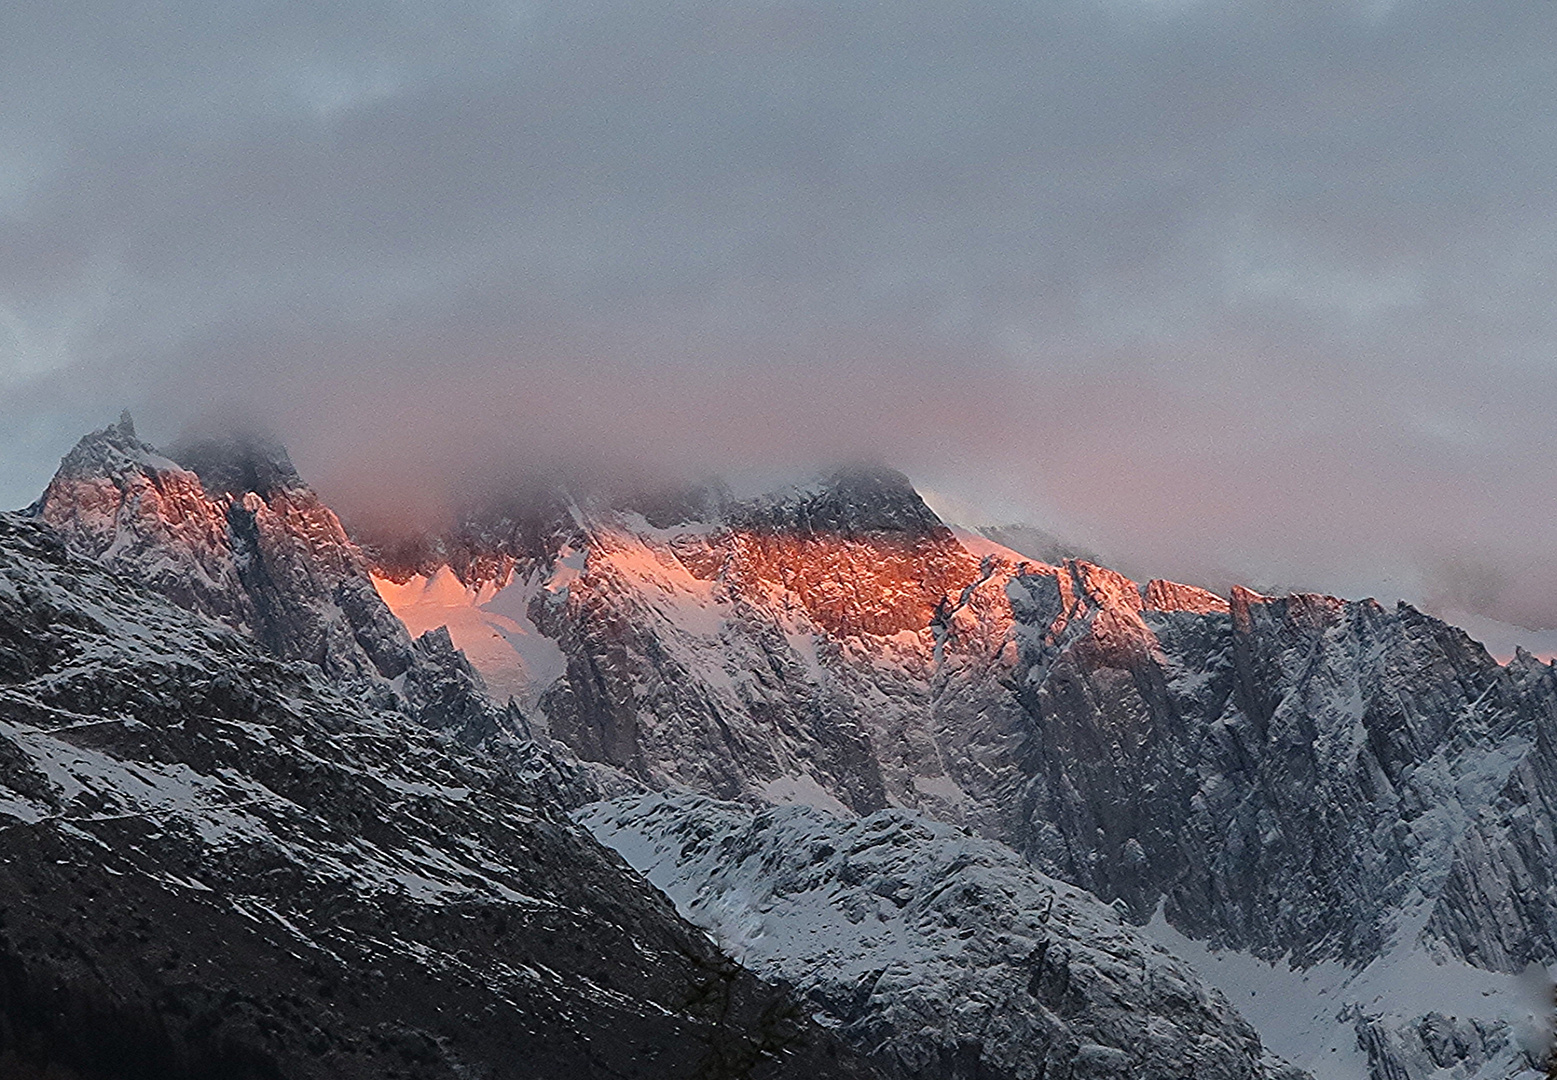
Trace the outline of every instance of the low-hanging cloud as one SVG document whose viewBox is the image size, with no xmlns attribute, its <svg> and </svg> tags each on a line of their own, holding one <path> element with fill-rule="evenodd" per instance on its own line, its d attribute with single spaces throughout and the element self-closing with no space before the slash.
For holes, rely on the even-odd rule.
<svg viewBox="0 0 1557 1080">
<path fill-rule="evenodd" d="M 130 405 L 153 435 L 237 409 L 279 429 L 306 473 L 349 513 L 420 515 L 490 462 L 568 459 L 681 472 L 786 472 L 860 455 L 889 460 L 976 513 L 1055 526 L 1146 573 L 1408 597 L 1537 626 L 1557 626 L 1554 331 L 1550 289 L 1557 252 L 1557 131 L 1547 117 L 1557 78 L 1557 8 L 1544 4 L 1127 2 L 983 3 L 353 3 L 15 9 L 0 18 L 0 495 L 12 506 L 31 500 L 73 438 Z"/>
</svg>

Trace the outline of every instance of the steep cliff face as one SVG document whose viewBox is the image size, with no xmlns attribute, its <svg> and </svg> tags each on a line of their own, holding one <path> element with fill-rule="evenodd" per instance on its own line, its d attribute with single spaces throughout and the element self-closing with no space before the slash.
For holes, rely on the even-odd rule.
<svg viewBox="0 0 1557 1080">
<path fill-rule="evenodd" d="M 1483 1010 L 1456 1000 L 1417 1007 L 1399 988 L 1415 963 L 1453 963 L 1469 983 L 1556 962 L 1557 676 L 1527 656 L 1503 668 L 1461 632 L 1411 609 L 1311 595 L 1264 597 L 1239 589 L 1228 598 L 1169 581 L 1136 582 L 1082 559 L 1047 565 L 940 523 L 899 473 L 846 469 L 812 485 L 742 502 L 717 487 L 611 501 L 541 485 L 480 508 L 449 533 L 362 552 L 274 446 L 239 439 L 184 446 L 166 458 L 136 438 L 127 420 L 81 441 L 34 511 L 73 548 L 253 637 L 277 658 L 308 661 L 357 695 L 484 747 L 562 806 L 599 797 L 597 779 L 527 741 L 526 720 L 487 701 L 481 674 L 522 700 L 536 732 L 636 783 L 758 803 L 805 803 L 843 815 L 910 809 L 1011 846 L 1042 871 L 1115 903 L 1139 924 L 1159 914 L 1175 933 L 1264 962 L 1272 989 L 1295 993 L 1273 964 L 1315 974 L 1336 963 L 1353 972 L 1321 1004 L 1377 1077 L 1411 1075 L 1463 1045 L 1457 1069 L 1492 1080 L 1527 1063 L 1512 983 L 1486 983 Z M 426 632 L 414 642 L 390 608 Z"/>
<path fill-rule="evenodd" d="M 1505 741 L 1503 751 L 1513 754 L 1533 736 L 1530 748 L 1505 775 L 1500 769 L 1487 779 L 1506 777 L 1493 796 L 1481 803 L 1456 847 L 1453 865 L 1432 910 L 1426 933 L 1450 943 L 1456 954 L 1484 968 L 1517 973 L 1531 964 L 1557 968 L 1557 864 L 1551 856 L 1557 844 L 1557 772 L 1557 675 L 1552 667 L 1521 653 L 1506 669 L 1517 699 L 1529 714 L 1515 737 Z M 1497 919 L 1484 918 L 1486 912 L 1497 912 Z"/>
<path fill-rule="evenodd" d="M 181 609 L 71 550 L 36 519 L 0 514 L 0 1075 L 94 1080 L 407 1077 L 548 1080 L 558 1077 L 861 1078 L 873 1074 L 778 993 L 726 959 L 623 865 L 546 806 L 544 792 L 484 757 L 452 749 L 395 711 L 377 711 L 312 668 L 266 658 L 249 639 Z"/>
<path fill-rule="evenodd" d="M 86 436 L 66 458 L 35 509 L 74 549 L 139 577 L 181 605 L 217 618 L 253 636 L 277 657 L 310 661 L 331 675 L 400 675 L 409 662 L 409 642 L 375 598 L 361 558 L 334 515 L 301 481 L 282 450 L 250 438 L 188 447 L 188 468 L 137 438 L 127 416 L 120 423 Z"/>
<path fill-rule="evenodd" d="M 65 458 L 41 499 L 30 509 L 57 530 L 79 552 L 122 567 L 184 607 L 248 628 L 256 620 L 253 602 L 239 580 L 237 560 L 233 557 L 226 509 L 208 497 L 198 477 L 136 437 L 133 425 L 127 413 L 119 423 L 84 437 Z"/>
<path fill-rule="evenodd" d="M 1193 936 L 1303 963 L 1332 958 L 1365 961 L 1383 949 L 1401 905 L 1437 899 L 1470 825 L 1512 776 L 1511 800 L 1544 798 L 1536 754 L 1551 723 L 1551 673 L 1537 664 L 1518 678 L 1459 631 L 1410 609 L 1310 595 L 1268 598 L 1237 589 L 1230 600 L 1170 581 L 1135 582 L 1086 561 L 1043 566 L 940 524 L 900 475 L 841 473 L 818 485 L 723 508 L 717 521 L 652 526 L 639 514 L 574 510 L 565 544 L 508 564 L 531 583 L 527 611 L 537 629 L 561 648 L 562 673 L 538 700 L 550 732 L 584 758 L 607 762 L 656 787 L 682 785 L 726 798 L 808 801 L 867 812 L 889 805 L 915 807 L 1009 843 L 1049 871 L 1124 904 L 1142 922 L 1163 902 L 1171 920 Z M 1502 966 L 1545 958 L 1540 946 L 1481 945 Z M 1537 829 L 1510 824 L 1537 863 L 1551 841 Z M 1539 893 L 1540 869 L 1506 868 L 1515 891 Z M 1551 937 L 1541 912 L 1526 930 Z M 1467 931 L 1456 931 L 1456 950 L 1468 956 Z"/>
<path fill-rule="evenodd" d="M 1031 724 L 1021 755 L 1022 795 L 1015 837 L 1036 860 L 1106 896 L 1119 896 L 1143 917 L 1166 895 L 1169 918 L 1188 932 L 1274 957 L 1291 951 L 1296 962 L 1376 956 L 1409 892 L 1436 896 L 1459 830 L 1490 793 L 1466 779 L 1494 773 L 1533 736 L 1534 717 L 1514 681 L 1461 633 L 1408 609 L 1301 596 L 1268 601 L 1238 590 L 1229 613 L 1144 613 L 1131 638 L 1120 630 L 1128 616 L 1098 631 L 1109 610 L 1100 606 L 1087 632 L 1036 658 L 1021 687 Z"/>
<path fill-rule="evenodd" d="M 655 529 L 637 515 L 608 514 L 590 520 L 586 544 L 567 573 L 553 576 L 531 606 L 537 625 L 561 644 L 568 670 L 541 701 L 554 735 L 586 757 L 604 759 L 653 784 L 684 784 L 725 797 L 826 798 L 862 812 L 917 799 L 913 781 L 945 774 L 931 761 L 933 742 L 907 723 L 927 713 L 936 622 L 947 602 L 977 578 L 981 566 L 929 512 L 903 478 L 845 473 L 818 487 L 727 509 L 727 520 Z"/>
<path fill-rule="evenodd" d="M 383 702 L 396 697 L 428 722 L 476 741 L 520 730 L 519 717 L 488 702 L 478 674 L 455 655 L 445 635 L 414 641 L 375 590 L 367 562 L 333 513 L 299 477 L 283 449 L 261 438 L 240 436 L 190 443 L 173 451 L 183 465 L 138 438 L 127 414 L 119 423 L 86 436 L 66 458 L 32 512 L 52 527 L 73 549 L 146 584 L 184 608 L 211 616 L 254 638 L 275 658 L 311 662 L 332 678 L 349 681 Z"/>
</svg>

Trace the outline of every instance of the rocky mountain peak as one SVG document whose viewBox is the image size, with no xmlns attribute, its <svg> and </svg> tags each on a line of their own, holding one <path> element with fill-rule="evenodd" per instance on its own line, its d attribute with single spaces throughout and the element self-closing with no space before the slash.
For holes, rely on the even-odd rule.
<svg viewBox="0 0 1557 1080">
<path fill-rule="evenodd" d="M 138 437 L 130 414 L 127 410 L 122 412 L 119 421 L 85 435 L 62 460 L 57 478 L 70 481 L 89 480 L 122 480 L 126 475 L 138 472 L 153 473 L 179 470 L 177 463 L 159 453 L 156 448 Z"/>
<path fill-rule="evenodd" d="M 516 726 L 517 718 L 490 702 L 476 675 L 442 638 L 416 650 L 407 631 L 376 593 L 364 558 L 333 513 L 301 479 L 283 447 L 266 436 L 247 433 L 188 441 L 174 452 L 187 468 L 137 437 L 127 414 L 116 424 L 90 434 L 73 449 L 31 513 L 49 524 L 70 548 L 138 580 L 184 608 L 212 617 L 250 636 L 276 658 L 311 662 L 328 674 L 387 690 L 378 680 L 402 679 L 401 703 L 417 718 L 475 741 Z"/>
<path fill-rule="evenodd" d="M 361 553 L 273 446 L 180 448 L 187 469 L 159 455 L 124 421 L 86 439 L 45 502 L 66 541 L 181 602 L 247 630 L 273 654 L 312 661 L 356 690 L 370 669 L 393 684 L 422 724 L 492 751 L 528 731 L 517 709 L 468 708 L 486 671 L 475 635 L 466 663 L 456 607 L 492 650 L 508 647 L 534 674 L 534 728 L 613 776 L 752 802 L 802 802 L 841 816 L 907 807 L 1012 846 L 1041 873 L 1094 893 L 1131 919 L 1268 962 L 1284 958 L 1303 985 L 1331 960 L 1384 980 L 1433 952 L 1479 980 L 1557 958 L 1551 821 L 1557 818 L 1557 676 L 1524 653 L 1503 669 L 1462 633 L 1413 610 L 1310 594 L 1275 597 L 1234 587 L 1229 598 L 1165 580 L 1137 581 L 1073 554 L 1037 564 L 944 526 L 899 472 L 874 468 L 839 470 L 813 484 L 742 502 L 700 497 L 583 498 L 562 484 L 484 489 L 480 509 L 400 552 L 370 551 L 380 593 Z M 1400 1016 L 1378 1012 L 1388 994 L 1345 990 L 1372 1080 L 1436 1075 L 1407 1061 L 1462 1062 L 1465 1080 L 1513 1080 L 1517 1039 L 1491 1021 L 1441 1054 L 1430 1007 L 1398 993 Z M 1013 954 L 974 951 L 987 881 L 965 881 L 938 906 L 929 963 L 946 947 L 964 999 L 1039 1002 L 1051 970 L 1043 939 Z M 855 839 L 818 834 L 804 839 L 802 869 L 836 862 L 843 900 L 838 927 L 850 936 L 874 907 L 902 943 L 916 857 L 882 848 L 892 864 L 858 890 Z M 817 980 L 807 989 L 870 1047 L 900 1018 L 923 1026 L 869 947 L 860 951 L 857 986 Z M 1109 1041 L 1100 1029 L 1077 1058 L 1096 1076 L 1151 1076 L 1129 1058 L 1139 1040 Z M 386 607 L 407 598 L 449 621 L 421 620 L 415 645 Z M 664 865 L 685 869 L 698 850 L 667 831 Z M 1334 1029 L 1339 997 L 1316 998 L 1315 1029 Z M 766 845 L 765 826 L 735 821 L 728 835 Z M 1443 1015 L 1499 1017 L 1480 997 Z M 1043 1040 L 1024 1027 L 1008 1043 L 1018 1056 Z M 936 1043 L 961 1054 L 966 1041 L 950 1027 Z M 985 922 L 1002 948 L 1012 928 Z M 1303 1043 L 1286 1052 L 1321 1062 Z"/>
<path fill-rule="evenodd" d="M 1189 612 L 1197 614 L 1227 614 L 1230 610 L 1229 602 L 1216 594 L 1198 587 L 1160 579 L 1154 579 L 1147 583 L 1144 594 L 1147 610 L 1159 612 Z"/>
<path fill-rule="evenodd" d="M 302 665 L 278 665 L 251 641 L 170 605 L 131 576 L 74 553 L 40 520 L 0 513 L 0 969 L 0 1077 L 86 1080 L 346 1080 L 651 1076 L 674 1080 L 868 1080 L 877 1073 L 804 1016 L 786 996 L 726 959 L 659 896 L 549 807 L 547 794 L 506 762 L 463 752 Z"/>
</svg>

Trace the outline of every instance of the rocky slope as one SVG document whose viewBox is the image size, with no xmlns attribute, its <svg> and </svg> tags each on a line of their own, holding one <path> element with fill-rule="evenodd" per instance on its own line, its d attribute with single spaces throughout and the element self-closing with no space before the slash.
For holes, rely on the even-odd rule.
<svg viewBox="0 0 1557 1080">
<path fill-rule="evenodd" d="M 685 787 L 723 798 L 805 803 L 864 815 L 891 805 L 915 809 L 1012 846 L 1041 870 L 1119 903 L 1142 924 L 1159 911 L 1187 939 L 1309 972 L 1332 962 L 1354 970 L 1418 954 L 1507 975 L 1554 958 L 1551 750 L 1557 717 L 1553 669 L 1525 658 L 1503 668 L 1461 632 L 1412 609 L 1310 595 L 1270 598 L 1237 589 L 1229 599 L 1166 581 L 1139 584 L 1086 561 L 1040 564 L 980 537 L 947 530 L 897 474 L 852 472 L 752 502 L 701 500 L 656 515 L 565 500 L 568 513 L 506 533 L 499 514 L 463 531 L 463 565 L 495 572 L 471 586 L 522 590 L 527 618 L 561 653 L 557 679 L 537 695 L 543 725 L 584 758 L 609 763 L 655 788 Z M 1373 1019 L 1393 1030 L 1424 1023 L 1428 1012 L 1359 998 L 1357 1020 L 1330 1021 L 1361 1033 Z M 1376 1077 L 1404 1076 L 1387 1039 L 1347 1035 Z M 1510 1047 L 1519 1017 L 1510 1012 L 1480 1017 Z M 410 587 L 434 569 L 380 566 Z"/>
<path fill-rule="evenodd" d="M 865 1049 L 895 1077 L 1087 1078 L 1131 1080 L 1296 1078 L 1302 1075 L 1265 1055 L 1254 1032 L 1221 995 L 1202 984 L 1189 969 L 1122 921 L 1118 912 L 1082 891 L 1038 873 L 1007 848 L 906 811 L 884 810 L 862 818 L 841 818 L 803 806 L 763 810 L 691 796 L 649 795 L 596 804 L 581 811 L 579 818 L 675 901 L 679 910 L 755 971 L 796 988 L 820 1020 Z"/>
<path fill-rule="evenodd" d="M 249 639 L 170 605 L 136 580 L 71 551 L 43 522 L 0 514 L 0 1075 L 88 1080 L 293 1078 L 864 1077 L 872 1074 L 777 993 L 722 956 L 620 862 L 547 808 L 535 789 L 480 757 L 453 749 L 395 710 L 376 710 L 324 678 L 317 667 L 266 658 Z M 159 464 L 166 485 L 144 498 L 194 497 L 186 480 Z"/>
</svg>

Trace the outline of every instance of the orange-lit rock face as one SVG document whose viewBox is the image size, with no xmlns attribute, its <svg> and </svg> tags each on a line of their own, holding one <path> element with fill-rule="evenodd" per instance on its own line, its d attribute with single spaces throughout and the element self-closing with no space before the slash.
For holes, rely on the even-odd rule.
<svg viewBox="0 0 1557 1080">
<path fill-rule="evenodd" d="M 1114 571 L 1080 560 L 1066 560 L 1064 570 L 1074 583 L 1075 613 L 1089 618 L 1088 635 L 1076 641 L 1075 647 L 1089 665 L 1099 668 L 1128 668 L 1134 666 L 1156 646 L 1156 637 L 1141 618 L 1143 603 L 1139 587 L 1133 581 Z"/>
<path fill-rule="evenodd" d="M 186 468 L 138 438 L 126 419 L 84 438 L 63 461 L 36 512 L 72 547 L 164 594 L 180 606 L 211 616 L 254 636 L 275 655 L 317 663 L 331 673 L 398 675 L 406 669 L 411 644 L 404 631 L 373 594 L 362 553 L 348 538 L 335 514 L 302 483 L 279 449 L 267 457 L 248 444 L 232 442 L 198 455 L 208 475 Z M 243 486 L 264 479 L 263 489 Z"/>
<path fill-rule="evenodd" d="M 1145 606 L 1148 610 L 1162 612 L 1190 612 L 1198 614 L 1227 614 L 1230 609 L 1228 601 L 1217 595 L 1206 590 L 1159 579 L 1149 581 L 1146 589 Z"/>
<path fill-rule="evenodd" d="M 119 483 L 103 477 L 79 478 L 55 477 L 41 503 L 41 516 L 52 526 L 79 539 L 95 556 L 103 556 L 121 537 L 120 525 L 127 519 L 153 524 L 155 533 L 180 542 L 198 552 L 213 552 L 225 546 L 226 514 L 207 498 L 197 477 L 180 469 L 149 474 L 131 474 Z"/>
<path fill-rule="evenodd" d="M 1100 609 L 1124 612 L 1139 612 L 1143 605 L 1139 588 L 1134 581 L 1115 571 L 1081 560 L 1066 560 L 1065 565 L 1079 587 L 1080 594 Z"/>
<path fill-rule="evenodd" d="M 709 547 L 703 555 L 687 553 L 692 571 L 709 580 L 718 576 L 734 589 L 776 587 L 795 596 L 815 622 L 835 637 L 866 635 L 886 636 L 929 628 L 939 608 L 956 602 L 964 589 L 978 579 L 980 563 L 948 536 L 887 534 L 868 538 L 849 538 L 817 533 L 797 534 L 774 531 L 745 530 L 730 534 L 724 542 Z"/>
<path fill-rule="evenodd" d="M 311 491 L 279 491 L 270 492 L 265 498 L 254 492 L 245 493 L 241 501 L 243 508 L 255 516 L 260 537 L 272 540 L 271 549 L 280 551 L 290 546 L 305 552 L 312 573 L 318 575 L 321 571 L 328 575 L 361 572 L 366 564 L 358 548 L 347 536 L 337 516 Z"/>
<path fill-rule="evenodd" d="M 250 613 L 239 597 L 238 573 L 229 551 L 225 508 L 209 500 L 195 475 L 164 461 L 145 468 L 125 468 L 106 476 L 63 471 L 53 479 L 40 503 L 39 513 L 73 548 L 136 576 L 182 605 L 246 627 Z"/>
<path fill-rule="evenodd" d="M 73 544 L 99 557 L 109 556 L 128 543 L 150 548 L 158 542 L 189 551 L 202 560 L 230 558 L 230 512 L 235 502 L 255 519 L 257 532 L 269 549 L 284 553 L 290 547 L 304 560 L 309 571 L 345 572 L 363 565 L 362 557 L 333 512 L 310 490 L 273 490 L 264 497 L 249 491 L 240 497 L 208 493 L 197 475 L 168 462 L 122 473 L 114 477 L 59 475 L 51 482 L 40 504 L 41 518 L 70 537 Z"/>
</svg>

